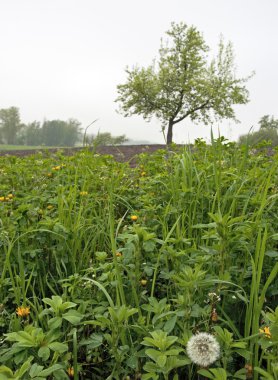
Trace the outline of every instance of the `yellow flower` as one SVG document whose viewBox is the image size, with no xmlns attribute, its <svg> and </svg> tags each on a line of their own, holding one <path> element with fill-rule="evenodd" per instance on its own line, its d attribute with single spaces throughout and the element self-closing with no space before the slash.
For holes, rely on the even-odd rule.
<svg viewBox="0 0 278 380">
<path fill-rule="evenodd" d="M 259 332 L 266 335 L 265 336 L 265 337 L 270 338 L 271 338 L 271 334 L 270 329 L 268 326 L 266 326 L 262 329 L 259 329 Z"/>
<path fill-rule="evenodd" d="M 140 283 L 141 283 L 142 286 L 146 286 L 147 282 L 147 280 L 145 279 L 141 279 Z"/>
<path fill-rule="evenodd" d="M 88 194 L 88 192 L 86 191 L 81 191 L 80 194 L 80 196 L 87 196 Z"/>
<path fill-rule="evenodd" d="M 137 215 L 133 215 L 130 217 L 133 222 L 134 220 L 134 222 L 138 220 L 138 216 Z"/>
<path fill-rule="evenodd" d="M 142 178 L 144 176 L 146 176 L 146 172 L 144 171 L 142 171 L 141 174 Z"/>
<path fill-rule="evenodd" d="M 8 194 L 7 198 L 11 199 L 15 196 L 11 193 L 9 194 Z"/>
<path fill-rule="evenodd" d="M 67 372 L 70 377 L 74 377 L 74 368 L 73 367 L 69 367 L 67 370 Z"/>
<path fill-rule="evenodd" d="M 115 256 L 116 254 L 116 257 L 121 257 L 122 255 L 122 253 L 120 252 L 116 252 Z"/>
<path fill-rule="evenodd" d="M 50 203 L 47 207 L 48 211 L 49 210 L 53 209 L 53 205 L 50 205 Z"/>
<path fill-rule="evenodd" d="M 20 306 L 18 308 L 17 306 L 16 313 L 19 317 L 24 318 L 28 317 L 28 316 L 30 313 L 30 307 Z"/>
<path fill-rule="evenodd" d="M 0 202 L 4 202 L 5 201 L 5 197 L 1 196 L 0 198 Z"/>
</svg>

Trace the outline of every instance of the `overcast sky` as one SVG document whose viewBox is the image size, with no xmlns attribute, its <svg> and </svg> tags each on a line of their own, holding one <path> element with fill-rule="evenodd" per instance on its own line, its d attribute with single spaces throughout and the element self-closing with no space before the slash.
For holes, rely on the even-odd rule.
<svg viewBox="0 0 278 380">
<path fill-rule="evenodd" d="M 171 22 L 184 22 L 188 25 L 193 25 L 202 32 L 205 40 L 215 54 L 220 35 L 233 44 L 238 76 L 248 76 L 253 70 L 257 73 L 247 84 L 250 94 L 250 101 L 247 105 L 237 106 L 236 112 L 240 125 L 228 120 L 214 125 L 215 130 L 220 129 L 220 133 L 231 139 L 236 139 L 240 134 L 245 133 L 253 126 L 258 130 L 258 120 L 264 115 L 268 114 L 278 118 L 278 0 L 114 0 L 0 0 L 0 47 L 1 51 L 0 66 L 0 109 L 15 106 L 20 109 L 21 118 L 24 123 L 46 119 L 78 119 L 84 127 L 95 119 L 99 120 L 90 128 L 90 132 L 110 132 L 114 135 L 124 134 L 129 138 L 164 143 L 160 123 L 153 119 L 149 124 L 138 116 L 126 118 L 116 112 L 117 85 L 125 82 L 126 77 L 125 70 L 126 66 L 148 66 L 157 57 L 161 37 L 166 38 L 165 31 L 169 30 Z M 209 138 L 211 126 L 193 125 L 188 119 L 174 127 L 174 141 L 179 143 L 193 141 L 197 137 Z"/>
</svg>

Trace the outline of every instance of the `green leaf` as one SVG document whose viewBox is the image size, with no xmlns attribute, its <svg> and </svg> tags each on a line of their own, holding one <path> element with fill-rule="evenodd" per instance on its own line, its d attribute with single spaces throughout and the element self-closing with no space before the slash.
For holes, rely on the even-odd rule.
<svg viewBox="0 0 278 380">
<path fill-rule="evenodd" d="M 62 353 L 68 350 L 68 345 L 63 343 L 57 342 L 52 342 L 54 343 L 49 343 L 48 346 L 51 350 L 59 353 Z"/>
<path fill-rule="evenodd" d="M 37 344 L 36 340 L 34 336 L 25 331 L 18 331 L 20 332 L 16 332 L 5 334 L 7 336 L 7 340 L 12 341 L 17 341 L 21 347 L 35 347 Z M 40 330 L 42 329 L 37 329 Z"/>
<path fill-rule="evenodd" d="M 266 371 L 258 367 L 254 367 L 254 371 L 255 371 L 264 376 L 263 380 L 275 380 L 273 376 Z"/>
<path fill-rule="evenodd" d="M 161 352 L 157 350 L 153 349 L 147 349 L 145 352 L 150 358 L 156 362 L 158 358 L 161 354 Z"/>
<path fill-rule="evenodd" d="M 147 362 L 143 367 L 145 371 L 152 373 L 161 372 L 161 370 L 155 363 L 151 362 Z"/>
<path fill-rule="evenodd" d="M 202 369 L 198 371 L 198 373 L 210 379 L 219 380 L 226 380 L 227 378 L 227 374 L 225 370 L 226 369 L 220 368 L 215 368 L 208 370 Z"/>
<path fill-rule="evenodd" d="M 90 337 L 89 339 L 83 340 L 79 343 L 79 346 L 87 345 L 89 347 L 87 348 L 93 349 L 98 347 L 102 344 L 103 340 L 103 336 L 99 334 L 95 333 L 93 333 Z"/>
<path fill-rule="evenodd" d="M 69 322 L 74 325 L 79 324 L 83 317 L 83 314 L 75 310 L 71 310 L 64 314 L 63 315 L 63 319 L 67 320 Z"/>
<path fill-rule="evenodd" d="M 31 367 L 29 373 L 30 377 L 33 378 L 39 375 L 39 374 L 44 367 L 40 365 L 39 365 L 36 363 L 34 363 Z"/>
<path fill-rule="evenodd" d="M 40 372 L 40 376 L 46 377 L 52 374 L 53 372 L 63 368 L 63 366 L 59 364 L 55 364 L 50 367 Z"/>
<path fill-rule="evenodd" d="M 48 321 L 48 325 L 50 329 L 56 329 L 60 327 L 62 323 L 62 318 L 57 316 L 52 318 Z"/>
<path fill-rule="evenodd" d="M 159 367 L 163 368 L 165 366 L 167 358 L 167 356 L 163 354 L 160 354 L 157 358 L 156 362 L 159 366 Z"/>
<path fill-rule="evenodd" d="M 177 319 L 177 315 L 174 315 L 173 317 L 168 320 L 165 324 L 163 329 L 168 333 L 170 333 L 174 328 L 176 324 Z"/>
<path fill-rule="evenodd" d="M 0 379 L 4 380 L 9 379 L 15 378 L 14 377 L 13 373 L 11 369 L 5 366 L 1 365 L 0 368 Z"/>
<path fill-rule="evenodd" d="M 38 351 L 38 356 L 44 361 L 45 361 L 49 358 L 50 354 L 50 350 L 49 347 L 45 346 L 41 347 L 40 348 Z"/>
<path fill-rule="evenodd" d="M 50 306 L 53 310 L 54 311 L 58 311 L 60 306 L 62 305 L 62 298 L 59 296 L 52 296 L 52 298 L 43 298 L 42 301 L 46 304 Z"/>
<path fill-rule="evenodd" d="M 159 378 L 160 377 L 156 374 L 154 373 L 156 372 L 149 372 L 151 373 L 143 374 L 141 378 L 143 380 L 150 380 L 148 379 L 154 380 L 158 380 Z"/>
<path fill-rule="evenodd" d="M 18 375 L 18 379 L 21 379 L 26 372 L 27 372 L 31 365 L 32 359 L 33 361 L 33 356 L 30 356 L 27 361 L 24 362 L 20 368 L 20 369 L 15 372 L 15 376 L 17 377 Z"/>
<path fill-rule="evenodd" d="M 265 255 L 272 258 L 277 258 L 278 256 L 278 252 L 276 251 L 267 251 L 266 250 Z"/>
</svg>

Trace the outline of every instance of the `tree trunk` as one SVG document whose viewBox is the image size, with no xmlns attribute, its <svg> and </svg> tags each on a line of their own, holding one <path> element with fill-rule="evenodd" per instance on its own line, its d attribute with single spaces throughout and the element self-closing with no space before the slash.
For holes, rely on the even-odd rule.
<svg viewBox="0 0 278 380">
<path fill-rule="evenodd" d="M 167 139 L 167 145 L 170 145 L 172 143 L 173 137 L 173 126 L 174 124 L 172 120 L 170 120 L 168 124 Z"/>
</svg>

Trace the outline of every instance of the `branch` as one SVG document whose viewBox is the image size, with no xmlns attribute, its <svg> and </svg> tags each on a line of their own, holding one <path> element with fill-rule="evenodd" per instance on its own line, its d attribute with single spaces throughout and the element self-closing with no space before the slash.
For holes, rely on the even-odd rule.
<svg viewBox="0 0 278 380">
<path fill-rule="evenodd" d="M 180 93 L 180 98 L 175 112 L 174 113 L 173 118 L 172 116 L 173 121 L 178 114 L 182 106 L 182 103 L 184 95 L 184 90 L 182 89 Z"/>
<path fill-rule="evenodd" d="M 209 103 L 210 103 L 210 99 L 207 100 L 207 101 L 200 105 L 200 106 L 190 110 L 184 115 L 178 119 L 173 121 L 173 124 L 179 123 L 180 122 L 190 115 L 191 114 L 202 109 L 206 108 Z"/>
</svg>

